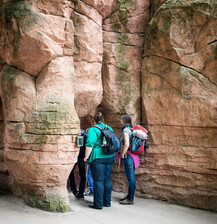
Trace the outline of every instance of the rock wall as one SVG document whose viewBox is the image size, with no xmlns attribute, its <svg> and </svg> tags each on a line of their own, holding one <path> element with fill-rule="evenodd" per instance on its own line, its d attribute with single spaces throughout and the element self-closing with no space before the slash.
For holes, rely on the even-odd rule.
<svg viewBox="0 0 217 224">
<path fill-rule="evenodd" d="M 167 200 L 177 203 L 206 209 L 217 210 L 217 137 L 217 96 L 217 72 L 216 56 L 217 42 L 216 44 L 217 34 L 216 1 L 182 1 L 168 0 L 155 13 L 146 30 L 144 56 L 142 64 L 142 98 L 143 108 L 142 113 L 143 119 L 147 124 L 150 132 L 152 145 L 148 152 L 142 166 L 138 171 L 137 182 L 137 191 L 139 195 Z"/>
<path fill-rule="evenodd" d="M 141 67 L 144 39 L 144 34 L 145 28 L 149 20 L 150 10 L 149 11 L 150 0 L 141 1 L 143 0 L 133 0 L 129 1 L 120 1 L 119 4 L 114 12 L 103 20 L 103 41 L 104 45 L 103 66 L 102 70 L 103 78 L 103 99 L 100 106 L 104 112 L 106 120 L 113 128 L 120 128 L 121 122 L 121 115 L 127 113 L 132 115 L 134 121 L 140 121 L 141 117 L 140 96 L 141 87 L 140 82 Z"/>
<path fill-rule="evenodd" d="M 5 64 L 0 74 L 0 95 L 2 102 L 4 125 L 4 160 L 11 177 L 11 185 L 13 192 L 24 197 L 27 203 L 33 206 L 47 210 L 58 211 L 65 211 L 70 209 L 69 204 L 68 193 L 66 187 L 68 177 L 71 170 L 76 161 L 78 149 L 75 145 L 73 136 L 79 135 L 80 127 L 78 117 L 74 107 L 75 78 L 74 65 L 72 54 L 74 51 L 74 42 L 73 38 L 74 30 L 73 22 L 68 17 L 67 9 L 72 12 L 71 6 L 68 1 L 62 1 L 57 4 L 52 5 L 53 1 L 47 2 L 47 10 L 40 8 L 40 1 L 4 1 L 1 7 L 1 19 L 0 28 L 1 32 L 0 45 L 1 64 Z M 62 6 L 66 6 L 63 12 L 58 10 Z M 59 14 L 55 15 L 55 8 Z"/>
<path fill-rule="evenodd" d="M 68 175 L 77 158 L 78 149 L 75 145 L 75 136 L 79 134 L 80 126 L 85 129 L 92 125 L 94 112 L 100 109 L 104 114 L 106 122 L 120 135 L 121 129 L 121 115 L 127 113 L 131 115 L 134 123 L 142 122 L 149 131 L 150 147 L 147 154 L 141 156 L 141 167 L 136 170 L 137 185 L 136 196 L 156 198 L 194 207 L 216 210 L 217 191 L 216 184 L 217 156 L 216 149 L 217 121 L 216 104 L 217 98 L 216 51 L 217 1 L 199 0 L 184 1 L 170 0 L 20 0 L 0 0 L 0 100 L 0 189 L 9 189 L 25 198 L 28 204 L 47 210 L 58 211 L 65 211 L 69 208 L 68 193 L 66 187 Z M 115 163 L 112 178 L 114 191 L 127 191 L 126 179 L 122 169 Z"/>
</svg>

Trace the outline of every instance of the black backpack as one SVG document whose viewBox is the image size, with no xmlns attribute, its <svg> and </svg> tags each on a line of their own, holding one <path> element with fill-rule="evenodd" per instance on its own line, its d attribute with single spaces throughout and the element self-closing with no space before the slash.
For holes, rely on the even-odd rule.
<svg viewBox="0 0 217 224">
<path fill-rule="evenodd" d="M 102 147 L 104 153 L 107 154 L 111 154 L 116 152 L 120 150 L 120 144 L 119 140 L 117 136 L 113 131 L 109 129 L 107 125 L 101 128 L 101 127 L 94 125 L 95 126 L 92 126 L 97 128 L 101 131 L 102 137 L 102 143 L 101 147 Z"/>
</svg>

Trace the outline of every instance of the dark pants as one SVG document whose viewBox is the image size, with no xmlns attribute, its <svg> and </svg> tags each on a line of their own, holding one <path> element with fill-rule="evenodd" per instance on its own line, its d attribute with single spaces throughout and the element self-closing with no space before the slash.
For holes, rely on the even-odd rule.
<svg viewBox="0 0 217 224">
<path fill-rule="evenodd" d="M 111 178 L 112 166 L 115 160 L 115 157 L 108 157 L 110 158 L 106 158 L 96 159 L 89 163 L 93 179 L 94 193 L 94 206 L 97 208 L 103 208 L 103 206 L 111 206 L 111 199 L 112 185 Z"/>
<path fill-rule="evenodd" d="M 129 155 L 127 153 L 127 158 L 123 159 L 122 158 L 123 167 L 124 165 L 125 174 L 127 178 L 128 182 L 128 192 L 127 199 L 134 201 L 132 200 L 134 200 L 134 196 L 136 187 L 135 170 L 134 162 L 133 158 Z"/>
<path fill-rule="evenodd" d="M 77 164 L 79 168 L 80 183 L 79 186 L 79 194 L 82 195 L 84 194 L 85 187 L 86 181 L 85 164 L 86 163 L 82 160 L 81 160 L 77 162 L 74 166 L 70 174 L 69 178 L 70 182 L 70 186 L 71 190 L 75 195 L 77 193 L 77 189 L 74 176 L 74 171 Z"/>
</svg>

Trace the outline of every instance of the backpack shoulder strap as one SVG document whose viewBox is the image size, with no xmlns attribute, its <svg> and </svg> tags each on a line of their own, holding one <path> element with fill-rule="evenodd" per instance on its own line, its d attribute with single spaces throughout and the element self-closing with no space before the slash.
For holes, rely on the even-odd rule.
<svg viewBox="0 0 217 224">
<path fill-rule="evenodd" d="M 102 130 L 102 128 L 96 125 L 91 126 L 94 127 L 98 128 L 101 132 Z"/>
<path fill-rule="evenodd" d="M 96 126 L 98 125 L 94 125 L 91 127 L 95 127 L 102 131 L 105 127 L 107 130 L 108 126 L 106 125 L 102 127 Z"/>
</svg>

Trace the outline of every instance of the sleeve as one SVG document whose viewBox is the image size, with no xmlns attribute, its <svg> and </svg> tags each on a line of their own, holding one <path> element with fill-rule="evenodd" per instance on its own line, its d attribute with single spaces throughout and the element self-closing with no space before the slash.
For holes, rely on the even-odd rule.
<svg viewBox="0 0 217 224">
<path fill-rule="evenodd" d="M 123 134 L 126 133 L 129 135 L 130 138 L 131 134 L 131 130 L 129 128 L 125 128 L 123 131 Z"/>
<path fill-rule="evenodd" d="M 98 137 L 94 129 L 95 128 L 90 128 L 88 131 L 87 135 L 86 144 L 87 147 L 94 147 L 96 144 Z"/>
</svg>

